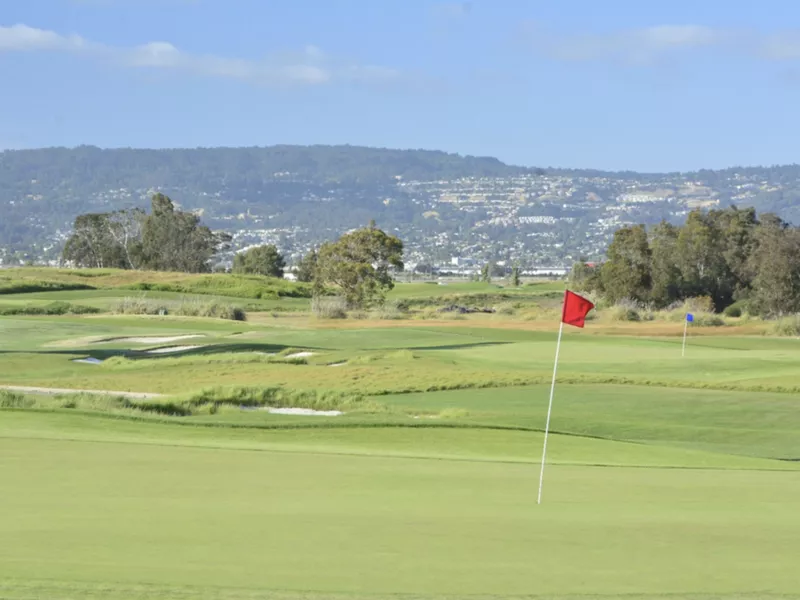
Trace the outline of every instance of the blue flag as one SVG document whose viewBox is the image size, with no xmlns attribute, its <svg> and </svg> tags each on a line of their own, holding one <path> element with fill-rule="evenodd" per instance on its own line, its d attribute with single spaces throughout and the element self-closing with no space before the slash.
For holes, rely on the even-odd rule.
<svg viewBox="0 0 800 600">
<path fill-rule="evenodd" d="M 693 314 L 689 313 L 687 313 L 686 316 L 686 321 L 689 322 L 693 322 L 694 319 Z"/>
</svg>

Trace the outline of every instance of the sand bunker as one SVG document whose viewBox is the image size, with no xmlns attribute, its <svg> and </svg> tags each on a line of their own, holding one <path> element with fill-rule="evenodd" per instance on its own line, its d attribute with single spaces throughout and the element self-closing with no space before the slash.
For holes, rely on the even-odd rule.
<svg viewBox="0 0 800 600">
<path fill-rule="evenodd" d="M 334 410 L 330 411 L 321 411 L 304 408 L 278 408 L 268 407 L 266 410 L 271 414 L 290 415 L 313 416 L 339 416 L 343 414 L 343 412 Z"/>
<path fill-rule="evenodd" d="M 301 351 L 303 352 L 299 352 L 288 355 L 284 358 L 290 359 L 299 358 L 304 358 L 309 357 L 314 355 L 314 353 L 309 351 Z"/>
<path fill-rule="evenodd" d="M 111 343 L 109 342 L 122 343 L 151 344 L 159 344 L 170 343 L 183 340 L 201 337 L 206 337 L 202 334 L 192 334 L 188 335 L 184 335 L 164 337 L 134 337 L 108 338 L 93 343 Z"/>
<path fill-rule="evenodd" d="M 102 364 L 103 361 L 99 359 L 93 357 L 89 357 L 87 358 L 77 359 L 73 359 L 72 362 L 79 363 L 97 365 Z"/>
<path fill-rule="evenodd" d="M 343 366 L 347 364 L 346 362 L 339 362 L 337 363 L 336 363 L 328 365 L 328 366 L 333 367 L 339 367 Z"/>
<path fill-rule="evenodd" d="M 164 354 L 184 352 L 198 348 L 202 346 L 194 345 L 188 345 L 186 346 L 176 346 L 160 348 L 145 351 L 146 354 Z"/>
</svg>

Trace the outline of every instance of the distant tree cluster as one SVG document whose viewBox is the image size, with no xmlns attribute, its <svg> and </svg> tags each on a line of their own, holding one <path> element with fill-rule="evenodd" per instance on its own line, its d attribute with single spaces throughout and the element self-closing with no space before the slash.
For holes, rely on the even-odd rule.
<svg viewBox="0 0 800 600">
<path fill-rule="evenodd" d="M 201 225 L 199 217 L 195 214 L 176 210 L 170 198 L 162 194 L 154 194 L 151 203 L 151 215 L 140 209 L 123 210 L 106 213 L 85 214 L 76 218 L 72 234 L 65 245 L 61 259 L 78 267 L 101 268 L 140 269 L 196 273 L 211 271 L 210 259 L 231 240 L 228 234 L 212 232 L 208 227 Z"/>
<path fill-rule="evenodd" d="M 628 299 L 663 307 L 690 297 L 708 296 L 712 299 L 716 310 L 720 311 L 737 302 L 747 303 L 750 311 L 767 317 L 800 312 L 800 228 L 791 226 L 773 214 L 757 215 L 755 209 L 731 209 L 691 212 L 682 227 L 663 222 L 647 230 L 644 225 L 627 226 L 616 231 L 607 252 L 607 260 L 599 266 L 589 266 L 582 262 L 574 265 L 571 275 L 572 284 L 586 291 L 596 291 L 612 302 Z"/>
<path fill-rule="evenodd" d="M 284 276 L 285 259 L 279 252 L 276 246 L 270 244 L 252 248 L 244 252 L 237 253 L 234 258 L 232 272 L 238 274 L 255 274 L 280 278 Z"/>
<path fill-rule="evenodd" d="M 214 232 L 202 225 L 195 214 L 176 210 L 170 198 L 160 193 L 152 196 L 151 215 L 139 209 L 80 215 L 75 221 L 73 233 L 65 244 L 62 260 L 77 267 L 135 269 L 197 273 L 211 271 L 211 258 L 231 241 L 228 234 Z M 296 273 L 298 281 L 313 283 L 315 295 L 326 294 L 330 288 L 335 288 L 350 308 L 363 308 L 383 303 L 386 292 L 393 288 L 392 271 L 402 271 L 403 242 L 396 237 L 387 234 L 372 221 L 369 226 L 346 233 L 337 240 L 323 244 L 318 250 L 312 250 L 297 264 Z M 238 274 L 254 274 L 272 277 L 283 277 L 286 263 L 276 246 L 271 244 L 251 248 L 235 255 L 231 272 Z"/>
<path fill-rule="evenodd" d="M 315 292 L 320 295 L 326 286 L 336 286 L 350 308 L 362 308 L 383 303 L 386 293 L 394 287 L 391 270 L 402 270 L 404 266 L 402 261 L 403 247 L 402 241 L 396 237 L 387 234 L 371 222 L 369 226 L 345 234 L 336 241 L 323 244 L 314 256 L 313 277 Z"/>
</svg>

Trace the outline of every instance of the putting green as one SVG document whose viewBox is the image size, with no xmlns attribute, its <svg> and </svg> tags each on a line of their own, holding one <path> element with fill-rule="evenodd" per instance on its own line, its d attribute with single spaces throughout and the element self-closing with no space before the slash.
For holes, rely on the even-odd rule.
<svg viewBox="0 0 800 600">
<path fill-rule="evenodd" d="M 0 499 L 0 597 L 23 597 L 34 589 L 60 599 L 102 588 L 119 597 L 272 597 L 270 590 L 304 598 L 327 598 L 329 593 L 378 598 L 402 593 L 421 598 L 485 595 L 498 598 L 520 595 L 658 598 L 660 594 L 747 598 L 798 592 L 794 560 L 800 552 L 799 471 L 770 471 L 773 461 L 730 458 L 732 469 L 687 469 L 687 451 L 611 442 L 554 437 L 555 463 L 548 468 L 543 506 L 536 506 L 537 464 L 495 461 L 490 446 L 485 456 L 442 458 L 447 449 L 440 446 L 437 458 L 418 430 L 393 430 L 385 450 L 380 445 L 380 431 L 339 431 L 338 443 L 362 454 L 331 454 L 338 440 L 315 439 L 320 431 L 240 433 L 238 439 L 224 430 L 126 422 L 120 431 L 108 419 L 43 413 L 5 413 L 0 434 L 0 477 L 4 491 Z M 585 462 L 588 443 L 597 463 L 647 464 L 655 451 L 663 465 L 677 468 L 565 465 L 558 462 Z M 467 429 L 464 446 L 479 448 L 487 441 Z M 405 458 L 397 447 L 407 435 L 406 452 L 415 451 L 421 458 Z M 519 448 L 518 432 L 491 432 L 509 436 L 511 448 Z"/>
</svg>

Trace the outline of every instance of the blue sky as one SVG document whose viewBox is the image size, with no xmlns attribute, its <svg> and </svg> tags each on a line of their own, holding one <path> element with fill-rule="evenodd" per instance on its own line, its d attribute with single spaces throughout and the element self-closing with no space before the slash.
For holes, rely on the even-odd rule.
<svg viewBox="0 0 800 600">
<path fill-rule="evenodd" d="M 406 148 L 424 148 L 495 157 L 514 164 L 655 171 L 798 162 L 800 129 L 800 4 L 789 0 L 557 0 L 474 0 L 470 2 L 438 2 L 431 0 L 28 0 L 3 2 L 0 19 L 0 148 L 93 144 L 105 147 L 176 147 L 337 143 Z"/>
</svg>

